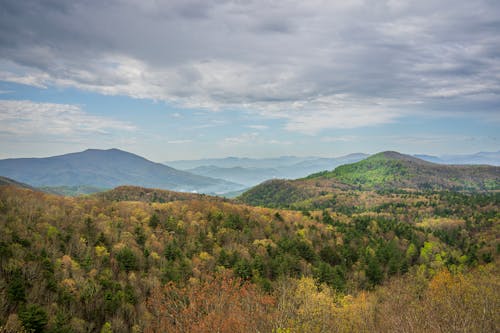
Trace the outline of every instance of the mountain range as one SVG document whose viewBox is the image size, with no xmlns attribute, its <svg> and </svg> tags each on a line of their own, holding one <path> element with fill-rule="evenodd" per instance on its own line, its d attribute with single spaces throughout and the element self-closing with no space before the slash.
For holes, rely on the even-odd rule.
<svg viewBox="0 0 500 333">
<path fill-rule="evenodd" d="M 153 162 L 137 155 L 116 149 L 103 150 L 89 149 L 82 152 L 73 153 L 45 158 L 24 158 L 0 160 L 0 175 L 11 178 L 35 187 L 43 187 L 47 190 L 58 187 L 64 191 L 69 187 L 77 187 L 112 188 L 122 185 L 131 185 L 187 192 L 218 193 L 240 190 L 245 186 L 223 180 L 206 177 L 175 169 L 162 164 Z"/>
<path fill-rule="evenodd" d="M 356 162 L 370 156 L 366 154 L 357 153 L 344 156 L 328 158 L 320 157 L 307 157 L 285 156 L 274 158 L 256 159 L 231 157 L 218 159 L 185 160 L 165 162 L 169 166 L 203 176 L 219 178 L 238 183 L 243 184 L 249 187 L 256 185 L 266 180 L 277 178 L 293 179 L 307 176 L 312 173 L 324 170 L 329 170 L 343 164 Z"/>
<path fill-rule="evenodd" d="M 270 179 L 291 179 L 304 178 L 332 182 L 359 189 L 404 188 L 420 189 L 433 189 L 485 190 L 498 188 L 498 167 L 488 166 L 461 166 L 437 164 L 423 160 L 442 161 L 494 161 L 500 153 L 480 153 L 472 155 L 456 157 L 438 157 L 427 155 L 417 155 L 423 158 L 391 152 L 386 152 L 370 156 L 359 153 L 334 158 L 285 156 L 277 158 L 259 159 L 228 157 L 230 158 L 169 162 L 172 167 L 150 161 L 140 156 L 117 149 L 102 150 L 89 149 L 82 152 L 44 158 L 25 158 L 0 160 L 0 175 L 41 189 L 48 192 L 66 195 L 88 194 L 123 185 L 130 185 L 184 192 L 194 192 L 210 194 L 224 194 L 229 192 L 241 194 L 243 190 Z M 181 171 L 176 168 L 188 168 Z"/>
<path fill-rule="evenodd" d="M 480 164 L 489 165 L 500 166 L 500 150 L 495 152 L 480 152 L 472 154 L 452 155 L 448 154 L 439 156 L 420 154 L 412 155 L 415 157 L 431 162 L 442 164 L 456 164 L 463 165 L 461 164 L 472 165 Z"/>
</svg>

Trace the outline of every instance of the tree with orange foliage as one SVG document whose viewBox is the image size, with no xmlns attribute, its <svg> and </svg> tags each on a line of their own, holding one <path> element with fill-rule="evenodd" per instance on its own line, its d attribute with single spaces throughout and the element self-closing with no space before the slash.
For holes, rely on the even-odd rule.
<svg viewBox="0 0 500 333">
<path fill-rule="evenodd" d="M 152 294 L 147 301 L 147 307 L 153 318 L 145 329 L 145 333 L 152 332 L 255 332 L 271 331 L 271 326 L 273 313 L 274 299 L 258 291 L 254 285 L 233 277 L 228 273 L 221 273 L 202 282 L 192 281 L 188 287 L 180 288 L 170 282 L 161 289 L 153 290 Z"/>
</svg>

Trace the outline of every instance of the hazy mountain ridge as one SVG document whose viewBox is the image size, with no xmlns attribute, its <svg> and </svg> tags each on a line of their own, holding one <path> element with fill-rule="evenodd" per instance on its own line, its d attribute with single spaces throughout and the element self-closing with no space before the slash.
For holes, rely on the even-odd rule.
<svg viewBox="0 0 500 333">
<path fill-rule="evenodd" d="M 281 175 L 280 170 L 272 168 L 240 167 L 219 167 L 211 165 L 209 166 L 201 166 L 191 169 L 187 169 L 186 171 L 191 173 L 209 177 L 222 179 L 233 182 L 242 184 L 246 186 L 252 186 L 269 179 L 274 178 L 279 178 Z"/>
<path fill-rule="evenodd" d="M 267 180 L 279 178 L 280 179 L 294 179 L 304 177 L 312 173 L 324 170 L 330 170 L 341 164 L 356 162 L 370 156 L 362 153 L 357 153 L 344 156 L 331 158 L 319 157 L 304 157 L 286 156 L 275 158 L 260 159 L 231 157 L 219 159 L 186 160 L 166 162 L 164 164 L 197 174 L 205 176 L 219 178 L 249 186 L 253 186 Z"/>
<path fill-rule="evenodd" d="M 471 164 L 469 165 L 482 164 L 489 165 L 500 166 L 500 150 L 495 152 L 480 152 L 473 154 L 447 154 L 439 156 L 428 155 L 422 154 L 418 154 L 412 155 L 418 158 L 428 161 L 441 164 Z"/>
<path fill-rule="evenodd" d="M 111 188 L 122 185 L 133 185 L 182 191 L 194 191 L 208 193 L 221 193 L 240 189 L 244 186 L 222 180 L 196 175 L 169 167 L 162 164 L 153 162 L 137 155 L 116 149 L 103 150 L 89 149 L 85 151 L 44 158 L 28 158 L 0 160 L 0 174 L 37 187 L 48 186 L 90 186 L 102 188 Z"/>
</svg>

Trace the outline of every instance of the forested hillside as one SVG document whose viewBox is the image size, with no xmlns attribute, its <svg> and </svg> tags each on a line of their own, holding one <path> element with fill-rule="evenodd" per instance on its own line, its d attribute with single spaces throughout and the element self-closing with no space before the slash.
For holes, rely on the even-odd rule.
<svg viewBox="0 0 500 333">
<path fill-rule="evenodd" d="M 335 170 L 320 172 L 299 180 L 271 180 L 254 187 L 242 194 L 238 199 L 246 204 L 277 208 L 308 209 L 316 209 L 331 208 L 336 210 L 353 209 L 348 207 L 365 206 L 368 202 L 362 198 L 368 193 L 375 192 L 379 195 L 396 194 L 408 194 L 422 192 L 468 192 L 472 193 L 480 191 L 487 192 L 500 191 L 500 167 L 490 166 L 469 166 L 443 165 L 427 162 L 414 157 L 393 152 L 383 152 L 356 163 L 339 166 Z"/>
<path fill-rule="evenodd" d="M 421 193 L 391 194 L 352 192 L 336 199 L 350 209 L 305 209 L 301 211 L 253 207 L 214 197 L 128 187 L 89 197 L 75 198 L 61 197 L 12 186 L 0 187 L 0 327 L 7 332 L 31 331 L 36 332 L 250 332 L 402 332 L 498 331 L 500 281 L 498 273 L 500 194 Z"/>
<path fill-rule="evenodd" d="M 310 179 L 333 178 L 345 183 L 356 186 L 360 189 L 392 189 L 396 188 L 403 189 L 432 190 L 463 190 L 467 191 L 490 190 L 500 190 L 500 167 L 484 165 L 447 165 L 431 163 L 408 155 L 404 155 L 396 152 L 386 151 L 372 156 L 360 162 L 343 165 L 330 172 L 322 172 L 306 177 Z"/>
<path fill-rule="evenodd" d="M 311 179 L 334 178 L 341 182 L 356 186 L 360 189 L 406 189 L 429 190 L 464 190 L 468 191 L 487 190 L 500 190 L 500 167 L 483 165 L 445 165 L 428 162 L 408 155 L 388 151 L 373 155 L 366 159 L 359 162 L 340 166 L 333 171 L 314 174 L 306 178 Z"/>
</svg>

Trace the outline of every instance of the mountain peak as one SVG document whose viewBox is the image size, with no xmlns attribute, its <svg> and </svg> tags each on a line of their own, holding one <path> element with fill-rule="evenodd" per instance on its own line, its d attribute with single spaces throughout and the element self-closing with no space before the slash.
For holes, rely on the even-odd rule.
<svg viewBox="0 0 500 333">
<path fill-rule="evenodd" d="M 174 169 L 168 166 L 153 162 L 135 154 L 114 148 L 105 150 L 99 149 L 88 149 L 84 151 L 38 159 L 20 159 L 0 160 L 0 175 L 6 176 L 34 186 L 89 186 L 103 188 L 111 188 L 121 185 L 133 185 L 145 187 L 160 188 L 188 192 L 192 191 L 209 193 L 214 192 L 226 192 L 240 189 L 245 186 L 221 180 L 197 175 Z"/>
<path fill-rule="evenodd" d="M 117 148 L 104 149 L 90 148 L 85 150 L 81 153 L 92 153 L 96 152 L 99 153 L 112 152 L 116 152 L 128 154 L 132 154 L 131 153 L 121 150 Z"/>
<path fill-rule="evenodd" d="M 400 161 L 411 162 L 421 164 L 432 164 L 432 163 L 413 156 L 404 154 L 394 151 L 384 151 L 379 153 L 378 153 L 371 156 L 367 158 L 367 161 L 373 161 L 381 159 L 388 160 L 395 160 Z"/>
<path fill-rule="evenodd" d="M 397 189 L 440 190 L 499 190 L 499 168 L 492 166 L 458 166 L 437 164 L 425 161 L 418 158 L 393 151 L 384 151 L 359 162 L 339 166 L 333 171 L 317 173 L 306 177 L 310 179 L 330 179 L 334 178 L 346 184 L 357 186 L 363 189 Z"/>
</svg>

